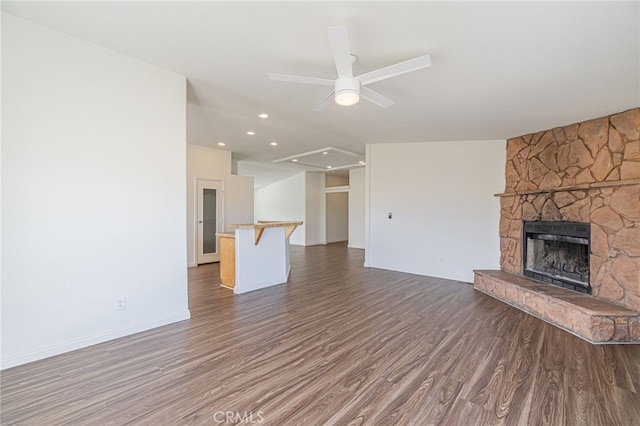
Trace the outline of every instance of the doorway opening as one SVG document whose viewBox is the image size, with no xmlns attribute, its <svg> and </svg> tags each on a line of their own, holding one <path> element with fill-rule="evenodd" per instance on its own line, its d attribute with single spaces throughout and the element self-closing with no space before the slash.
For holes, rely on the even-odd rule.
<svg viewBox="0 0 640 426">
<path fill-rule="evenodd" d="M 325 174 L 325 243 L 328 244 L 342 242 L 348 242 L 349 238 L 349 174 L 344 172 L 342 173 Z"/>
</svg>

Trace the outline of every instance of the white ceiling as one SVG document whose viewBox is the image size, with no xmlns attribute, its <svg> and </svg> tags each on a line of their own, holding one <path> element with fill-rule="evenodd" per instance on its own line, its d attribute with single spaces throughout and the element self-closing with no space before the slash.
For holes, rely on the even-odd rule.
<svg viewBox="0 0 640 426">
<path fill-rule="evenodd" d="M 422 141 L 503 139 L 613 113 L 640 106 L 640 2 L 631 2 L 254 2 L 1 2 L 3 10 L 188 77 L 188 142 L 216 147 L 223 140 L 236 159 L 265 164 L 277 159 L 330 146 L 362 154 L 366 143 Z M 350 108 L 333 105 L 319 113 L 310 109 L 332 90 L 326 87 L 269 81 L 267 72 L 336 78 L 326 28 L 337 25 L 347 25 L 352 51 L 360 58 L 354 66 L 355 75 L 425 54 L 430 54 L 433 66 L 369 86 L 397 102 L 386 110 L 364 101 Z M 267 120 L 256 117 L 262 111 L 271 115 Z M 247 129 L 257 133 L 248 137 Z"/>
<path fill-rule="evenodd" d="M 365 157 L 351 152 L 331 147 L 324 147 L 324 148 L 274 160 L 274 163 L 287 162 L 296 162 L 296 165 L 306 166 L 315 171 L 321 171 L 346 169 L 360 166 L 365 164 Z"/>
</svg>

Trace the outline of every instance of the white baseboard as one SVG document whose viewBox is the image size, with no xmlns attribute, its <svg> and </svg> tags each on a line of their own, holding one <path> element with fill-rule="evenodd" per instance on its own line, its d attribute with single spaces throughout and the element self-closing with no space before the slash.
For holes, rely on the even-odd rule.
<svg viewBox="0 0 640 426">
<path fill-rule="evenodd" d="M 185 320 L 190 319 L 190 311 L 186 310 L 169 316 L 109 331 L 92 336 L 73 340 L 50 347 L 34 351 L 13 356 L 0 360 L 0 370 L 2 370 L 47 358 L 108 341 L 140 332 Z"/>
<path fill-rule="evenodd" d="M 193 262 L 189 262 L 188 265 L 188 267 L 197 267 L 198 265 L 197 263 Z"/>
</svg>

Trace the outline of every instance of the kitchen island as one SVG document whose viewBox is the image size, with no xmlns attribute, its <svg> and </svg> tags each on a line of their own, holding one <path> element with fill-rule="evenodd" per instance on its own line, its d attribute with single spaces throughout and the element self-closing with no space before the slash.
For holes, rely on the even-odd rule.
<svg viewBox="0 0 640 426">
<path fill-rule="evenodd" d="M 220 238 L 220 264 L 221 286 L 232 289 L 234 293 L 239 294 L 287 282 L 290 269 L 289 250 L 289 238 L 298 226 L 304 223 L 300 221 L 263 221 L 256 224 L 245 224 L 229 225 L 234 233 L 220 233 L 216 235 Z"/>
</svg>

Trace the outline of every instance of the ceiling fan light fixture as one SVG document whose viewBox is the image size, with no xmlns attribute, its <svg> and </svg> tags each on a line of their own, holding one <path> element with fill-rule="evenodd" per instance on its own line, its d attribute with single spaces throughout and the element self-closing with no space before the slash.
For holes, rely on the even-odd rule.
<svg viewBox="0 0 640 426">
<path fill-rule="evenodd" d="M 338 78 L 335 82 L 335 102 L 339 105 L 346 106 L 350 106 L 355 104 L 359 102 L 360 96 L 360 81 L 355 78 Z"/>
<path fill-rule="evenodd" d="M 360 97 L 358 91 L 351 89 L 346 89 L 342 91 L 335 94 L 335 101 L 338 105 L 345 106 L 350 106 L 354 105 L 359 102 Z"/>
</svg>

